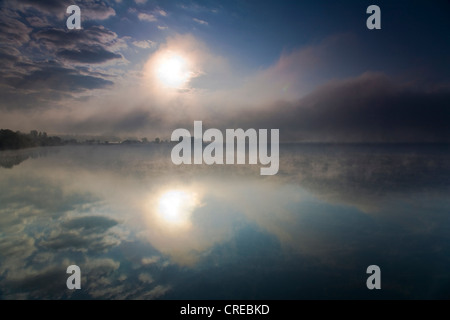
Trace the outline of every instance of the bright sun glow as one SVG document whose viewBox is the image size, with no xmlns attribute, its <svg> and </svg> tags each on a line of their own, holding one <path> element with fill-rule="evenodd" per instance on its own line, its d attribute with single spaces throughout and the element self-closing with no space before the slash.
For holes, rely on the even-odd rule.
<svg viewBox="0 0 450 320">
<path fill-rule="evenodd" d="M 197 205 L 197 200 L 195 194 L 190 192 L 179 190 L 172 190 L 165 193 L 159 198 L 158 207 L 158 214 L 160 218 L 167 223 L 173 225 L 189 225 L 190 219 L 191 214 Z"/>
<path fill-rule="evenodd" d="M 183 88 L 187 83 L 191 77 L 192 72 L 189 69 L 188 61 L 185 58 L 178 54 L 170 52 L 168 52 L 160 58 L 156 65 L 156 75 L 158 79 L 165 87 L 174 88 Z"/>
</svg>

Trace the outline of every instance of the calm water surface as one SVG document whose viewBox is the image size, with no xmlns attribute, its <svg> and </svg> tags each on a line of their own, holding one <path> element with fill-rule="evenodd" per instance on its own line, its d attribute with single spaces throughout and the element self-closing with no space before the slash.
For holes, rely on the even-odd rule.
<svg viewBox="0 0 450 320">
<path fill-rule="evenodd" d="M 173 165 L 170 159 L 171 145 L 144 145 L 72 146 L 0 152 L 0 299 L 90 298 L 95 299 L 215 299 L 450 298 L 450 152 L 448 146 L 283 145 L 280 149 L 280 170 L 276 176 L 259 176 L 259 166 L 237 165 Z M 81 268 L 82 290 L 71 291 L 66 288 L 66 267 L 74 263 Z M 373 263 L 381 268 L 382 290 L 368 290 L 366 268 Z"/>
</svg>

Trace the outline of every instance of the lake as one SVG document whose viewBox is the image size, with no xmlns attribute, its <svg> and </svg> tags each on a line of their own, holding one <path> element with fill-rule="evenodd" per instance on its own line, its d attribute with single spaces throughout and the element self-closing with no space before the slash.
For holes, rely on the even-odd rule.
<svg viewBox="0 0 450 320">
<path fill-rule="evenodd" d="M 260 176 L 260 165 L 173 165 L 170 156 L 172 144 L 137 145 L 64 146 L 0 152 L 0 298 L 6 299 L 450 299 L 450 150 L 449 145 L 366 145 L 284 144 L 280 146 L 280 168 L 275 176 Z M 81 268 L 81 290 L 70 290 L 66 288 L 67 267 L 74 264 Z M 366 268 L 375 264 L 381 269 L 381 290 L 368 290 Z"/>
</svg>

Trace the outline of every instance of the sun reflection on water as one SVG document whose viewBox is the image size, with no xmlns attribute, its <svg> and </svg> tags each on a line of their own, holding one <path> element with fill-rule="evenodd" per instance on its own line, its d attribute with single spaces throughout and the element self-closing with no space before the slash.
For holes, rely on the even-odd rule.
<svg viewBox="0 0 450 320">
<path fill-rule="evenodd" d="M 190 223 L 191 214 L 197 205 L 197 195 L 193 192 L 182 190 L 170 190 L 161 195 L 158 201 L 157 216 L 163 221 L 168 224 L 175 226 L 188 226 Z"/>
</svg>

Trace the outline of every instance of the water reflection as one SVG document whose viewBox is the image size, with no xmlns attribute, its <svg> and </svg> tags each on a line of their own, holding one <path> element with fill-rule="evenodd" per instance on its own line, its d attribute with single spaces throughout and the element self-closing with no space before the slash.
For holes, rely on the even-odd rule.
<svg viewBox="0 0 450 320">
<path fill-rule="evenodd" d="M 376 262 L 383 269 L 383 290 L 377 297 L 389 298 L 448 297 L 450 285 L 450 222 L 448 218 L 450 182 L 450 154 L 447 146 L 340 146 L 288 145 L 280 148 L 280 172 L 275 176 L 260 176 L 258 168 L 246 165 L 232 166 L 174 166 L 170 161 L 170 145 L 150 145 L 146 146 L 84 146 L 42 149 L 41 155 L 11 168 L 0 168 L 0 297 L 5 298 L 108 298 L 123 299 L 192 298 L 354 298 L 374 297 L 365 287 L 365 267 Z M 71 264 L 78 264 L 82 271 L 83 291 L 70 291 L 65 288 L 65 268 Z"/>
<path fill-rule="evenodd" d="M 169 227 L 183 228 L 187 228 L 191 226 L 191 216 L 192 212 L 197 206 L 197 197 L 195 193 L 191 193 L 183 190 L 171 190 L 164 193 L 159 197 L 157 209 L 158 216 L 160 223 Z"/>
<path fill-rule="evenodd" d="M 57 152 L 59 149 L 37 148 L 32 148 L 30 149 L 26 149 L 11 151 L 9 150 L 0 152 L 0 167 L 12 169 L 15 165 L 16 166 L 30 158 L 34 159 L 39 157 L 46 156 L 50 152 Z"/>
</svg>

